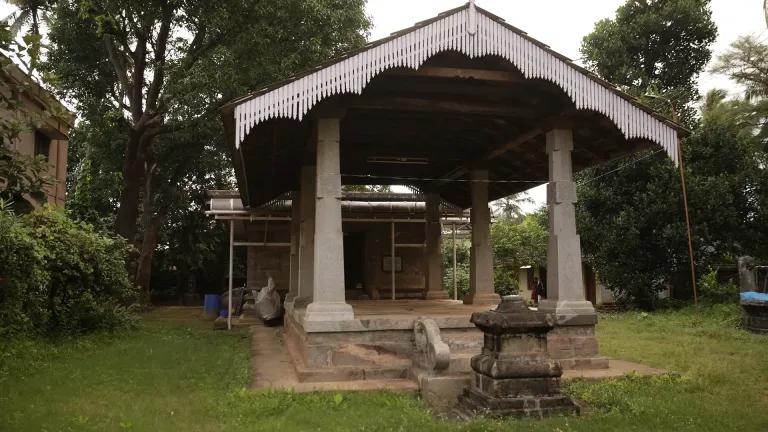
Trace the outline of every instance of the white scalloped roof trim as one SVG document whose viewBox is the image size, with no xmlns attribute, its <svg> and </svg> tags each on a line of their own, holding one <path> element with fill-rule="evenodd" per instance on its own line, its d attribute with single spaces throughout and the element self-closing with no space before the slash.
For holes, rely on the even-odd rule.
<svg viewBox="0 0 768 432">
<path fill-rule="evenodd" d="M 627 139 L 647 139 L 661 146 L 676 164 L 679 160 L 676 130 L 592 78 L 521 35 L 483 14 L 470 8 L 464 9 L 323 68 L 237 105 L 234 110 L 236 124 L 235 143 L 237 148 L 255 125 L 272 118 L 287 118 L 301 121 L 311 108 L 326 97 L 345 93 L 360 94 L 373 77 L 387 69 L 405 67 L 416 70 L 429 58 L 440 52 L 458 51 L 472 58 L 494 55 L 507 59 L 529 79 L 545 79 L 557 85 L 570 97 L 577 109 L 592 110 L 603 114 L 613 121 Z"/>
</svg>

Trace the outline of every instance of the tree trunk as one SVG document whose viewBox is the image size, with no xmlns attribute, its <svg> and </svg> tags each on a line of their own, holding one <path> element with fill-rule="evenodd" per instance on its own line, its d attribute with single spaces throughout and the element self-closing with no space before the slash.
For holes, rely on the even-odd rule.
<svg viewBox="0 0 768 432">
<path fill-rule="evenodd" d="M 151 302 L 150 295 L 151 288 L 150 284 L 153 255 L 159 239 L 159 231 L 165 218 L 165 214 L 158 214 L 151 218 L 149 224 L 145 228 L 143 240 L 141 246 L 136 275 L 136 284 L 139 288 L 142 294 L 142 303 L 147 305 Z"/>
<path fill-rule="evenodd" d="M 140 191 L 142 180 L 145 174 L 144 153 L 141 147 L 140 136 L 133 132 L 129 134 L 129 140 L 127 144 L 123 166 L 123 178 L 116 224 L 117 226 L 117 233 L 123 237 L 131 244 L 135 244 L 136 240 L 137 223 Z"/>
</svg>

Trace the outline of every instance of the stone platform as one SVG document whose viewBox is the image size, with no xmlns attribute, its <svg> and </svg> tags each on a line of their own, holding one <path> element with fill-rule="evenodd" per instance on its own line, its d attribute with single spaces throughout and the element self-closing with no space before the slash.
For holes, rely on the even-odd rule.
<svg viewBox="0 0 768 432">
<path fill-rule="evenodd" d="M 237 322 L 252 329 L 252 347 L 253 389 L 290 389 L 295 391 L 384 390 L 413 393 L 419 392 L 427 404 L 438 410 L 449 407 L 470 382 L 470 359 L 481 351 L 483 335 L 469 320 L 471 313 L 490 309 L 496 306 L 475 306 L 449 300 L 367 300 L 350 302 L 354 309 L 356 319 L 339 323 L 327 323 L 325 327 L 308 331 L 302 327 L 303 312 L 301 307 L 286 316 L 284 327 L 264 327 L 258 320 L 244 319 Z M 450 348 L 450 363 L 446 369 L 437 372 L 423 371 L 413 366 L 414 344 L 413 325 L 419 317 L 431 317 L 439 326 L 442 339 Z M 623 376 L 628 373 L 659 374 L 665 371 L 630 362 L 610 360 L 604 369 L 583 368 L 565 369 L 561 379 L 603 379 Z"/>
<path fill-rule="evenodd" d="M 479 351 L 482 344 L 482 334 L 468 321 L 472 312 L 487 310 L 492 306 L 473 306 L 450 300 L 372 300 L 368 301 L 351 301 L 355 316 L 353 320 L 326 322 L 305 322 L 305 308 L 295 307 L 285 318 L 285 344 L 292 357 L 300 382 L 319 382 L 368 379 L 397 379 L 410 377 L 414 347 L 414 323 L 421 317 L 428 317 L 436 322 L 446 342 L 452 349 L 452 370 L 458 372 L 468 371 L 470 357 Z"/>
</svg>

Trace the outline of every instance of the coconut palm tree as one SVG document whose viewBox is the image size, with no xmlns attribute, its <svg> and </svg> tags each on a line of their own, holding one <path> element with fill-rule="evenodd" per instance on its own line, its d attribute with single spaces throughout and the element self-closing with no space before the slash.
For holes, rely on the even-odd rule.
<svg viewBox="0 0 768 432">
<path fill-rule="evenodd" d="M 16 37 L 24 27 L 29 26 L 29 33 L 40 36 L 40 22 L 50 23 L 50 14 L 51 4 L 50 0 L 6 0 L 9 4 L 16 7 L 16 10 L 1 20 L 9 25 L 13 36 Z"/>
<path fill-rule="evenodd" d="M 525 192 L 498 199 L 495 203 L 496 212 L 499 217 L 510 219 L 517 219 L 523 216 L 524 213 L 522 207 L 523 204 L 528 204 L 533 203 L 533 199 L 528 196 Z"/>
</svg>

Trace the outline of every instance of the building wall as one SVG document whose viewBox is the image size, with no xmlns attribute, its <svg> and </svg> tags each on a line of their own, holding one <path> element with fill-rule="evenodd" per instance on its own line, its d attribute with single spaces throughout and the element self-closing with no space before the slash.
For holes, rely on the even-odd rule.
<svg viewBox="0 0 768 432">
<path fill-rule="evenodd" d="M 247 246 L 247 271 L 246 284 L 248 288 L 254 289 L 266 286 L 270 275 L 274 280 L 278 291 L 287 292 L 289 288 L 290 278 L 290 248 L 286 246 Z M 246 238 L 247 242 L 272 243 L 290 243 L 290 224 L 286 221 L 255 221 L 246 223 Z"/>
<path fill-rule="evenodd" d="M 36 132 L 50 139 L 50 144 L 47 153 L 40 154 L 48 158 L 50 168 L 48 174 L 55 179 L 55 183 L 46 188 L 47 202 L 55 205 L 63 206 L 65 201 L 68 148 L 67 136 L 74 122 L 74 117 L 63 106 L 44 90 L 31 83 L 27 91 L 19 96 L 20 105 L 16 111 L 0 110 L 0 115 L 5 119 L 13 119 L 22 123 L 26 127 L 13 142 L 9 143 L 9 147 L 24 155 L 35 156 Z M 9 82 L 16 83 L 20 80 L 28 80 L 18 68 L 12 67 L 4 75 L 0 75 L 0 91 L 8 97 L 10 91 Z M 55 107 L 58 113 L 54 116 L 49 107 Z"/>
<path fill-rule="evenodd" d="M 372 299 L 391 298 L 391 273 L 384 270 L 383 259 L 390 256 L 390 224 L 379 222 L 345 222 L 342 227 L 345 234 L 361 233 L 364 237 L 363 262 L 363 291 Z M 274 246 L 249 246 L 247 262 L 247 287 L 258 288 L 265 286 L 269 274 L 273 277 L 279 291 L 285 292 L 289 289 L 290 267 L 290 247 Z M 424 266 L 425 260 L 423 247 L 396 248 L 396 257 L 401 257 L 402 271 L 396 273 L 395 284 L 397 297 L 420 297 L 425 287 L 425 279 Z M 263 242 L 290 243 L 289 222 L 273 222 L 266 224 L 259 222 L 247 222 L 247 238 L 249 242 Z M 396 227 L 396 242 L 400 244 L 423 244 L 425 240 L 424 223 L 398 223 Z"/>
<path fill-rule="evenodd" d="M 65 201 L 66 187 L 66 176 L 68 152 L 68 140 L 51 139 L 47 154 L 39 154 L 48 158 L 50 168 L 47 174 L 55 179 L 55 183 L 46 188 L 47 202 L 54 205 L 63 206 Z M 29 130 L 21 133 L 17 139 L 12 143 L 11 148 L 22 154 L 30 156 L 38 156 L 35 152 L 35 130 Z"/>
<path fill-rule="evenodd" d="M 347 225 L 362 225 L 354 229 L 362 229 L 366 231 L 365 280 L 364 288 L 371 298 L 391 298 L 391 272 L 384 270 L 384 258 L 391 256 L 391 228 L 389 223 L 348 223 Z M 425 249 L 421 247 L 402 247 L 395 250 L 395 257 L 400 258 L 402 265 L 402 270 L 395 273 L 395 289 L 396 297 L 419 297 L 425 288 Z M 423 223 L 397 223 L 395 227 L 395 238 L 397 244 L 423 244 L 425 240 L 425 228 Z"/>
</svg>

